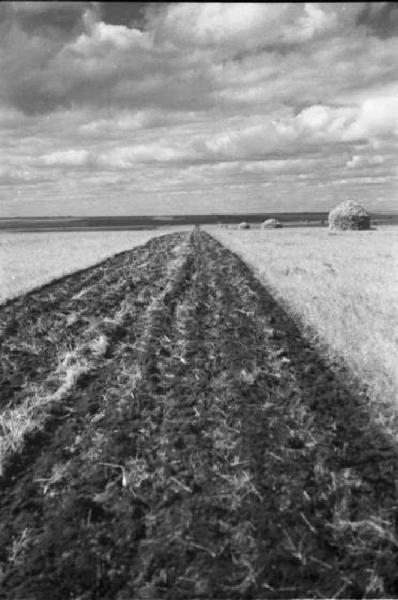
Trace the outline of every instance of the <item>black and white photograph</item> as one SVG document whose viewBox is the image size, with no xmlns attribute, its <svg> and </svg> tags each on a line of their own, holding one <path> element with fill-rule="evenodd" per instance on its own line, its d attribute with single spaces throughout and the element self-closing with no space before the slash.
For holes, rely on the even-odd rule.
<svg viewBox="0 0 398 600">
<path fill-rule="evenodd" d="M 82 2 L 54 1 L 0 1 L 0 600 L 189 600 L 398 599 L 398 2 L 221 3 L 213 2 Z"/>
</svg>

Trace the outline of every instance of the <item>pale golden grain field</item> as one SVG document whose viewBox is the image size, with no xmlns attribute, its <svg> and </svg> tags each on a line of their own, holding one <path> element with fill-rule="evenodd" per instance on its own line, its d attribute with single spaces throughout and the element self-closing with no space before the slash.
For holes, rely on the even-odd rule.
<svg viewBox="0 0 398 600">
<path fill-rule="evenodd" d="M 24 293 L 37 286 L 42 285 L 56 278 L 90 266 L 114 254 L 134 247 L 143 244 L 153 237 L 166 233 L 167 231 L 148 230 L 148 231 L 47 232 L 23 233 L 1 232 L 0 237 L 0 303 L 7 299 Z"/>
<path fill-rule="evenodd" d="M 370 231 L 341 233 L 332 235 L 325 228 L 290 228 L 271 230 L 246 230 L 207 228 L 209 232 L 227 247 L 242 257 L 254 270 L 259 278 L 303 325 L 306 335 L 313 340 L 326 356 L 331 359 L 342 357 L 349 368 L 359 379 L 368 385 L 372 396 L 378 401 L 395 402 L 398 397 L 398 227 L 386 226 Z"/>
</svg>

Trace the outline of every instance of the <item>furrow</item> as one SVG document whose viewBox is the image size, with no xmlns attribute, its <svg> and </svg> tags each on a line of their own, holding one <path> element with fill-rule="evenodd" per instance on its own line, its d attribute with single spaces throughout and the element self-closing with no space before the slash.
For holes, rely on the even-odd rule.
<svg viewBox="0 0 398 600">
<path fill-rule="evenodd" d="M 145 272 L 151 273 L 152 281 L 161 280 L 167 262 L 171 239 L 179 244 L 180 234 L 172 234 L 171 237 L 165 236 L 150 241 L 143 246 L 109 259 L 97 266 L 83 272 L 63 278 L 61 282 L 46 285 L 41 291 L 35 291 L 0 308 L 0 345 L 1 349 L 0 366 L 0 410 L 8 405 L 22 402 L 25 396 L 25 384 L 34 381 L 39 382 L 56 368 L 60 355 L 67 352 L 71 346 L 77 346 L 88 328 L 93 327 L 98 322 L 118 311 L 125 295 L 132 293 L 138 295 L 149 281 Z"/>
<path fill-rule="evenodd" d="M 157 323 L 164 321 L 157 313 L 163 311 L 165 315 L 175 301 L 174 296 L 180 292 L 189 273 L 189 245 L 181 235 L 177 240 L 182 244 L 170 244 L 169 260 L 163 274 L 164 286 L 157 282 L 157 292 L 149 305 L 139 303 L 139 307 L 145 307 L 140 311 L 131 312 L 137 298 L 126 297 L 124 301 L 125 309 L 114 320 L 114 328 L 124 330 L 124 338 L 119 339 L 109 360 L 101 364 L 100 359 L 91 378 L 85 386 L 72 388 L 67 407 L 71 410 L 67 427 L 61 425 L 52 436 L 53 451 L 48 450 L 48 460 L 41 458 L 25 479 L 30 480 L 41 508 L 39 516 L 27 515 L 28 526 L 12 534 L 9 523 L 2 531 L 4 540 L 26 536 L 30 541 L 25 543 L 33 555 L 30 565 L 34 561 L 36 551 L 42 556 L 42 548 L 54 543 L 54 539 L 63 540 L 58 547 L 63 550 L 68 546 L 68 540 L 58 532 L 54 537 L 54 529 L 63 513 L 63 505 L 53 506 L 61 499 L 58 495 L 70 479 L 76 480 L 79 496 L 84 497 L 87 506 L 93 506 L 101 512 L 101 501 L 94 502 L 93 497 L 100 497 L 105 485 L 114 482 L 113 476 L 124 473 L 124 462 L 133 460 L 131 453 L 131 437 L 125 426 L 133 407 L 135 392 L 142 380 L 142 370 L 146 371 L 146 356 L 151 354 L 151 346 L 156 340 Z M 101 353 L 102 343 L 93 339 L 90 344 L 80 348 L 80 357 L 95 349 Z M 9 557 L 12 547 L 8 541 L 7 580 L 15 584 L 15 571 Z M 145 298 L 152 296 L 149 286 L 146 290 Z M 43 582 L 38 585 L 42 589 L 49 583 Z M 14 498 L 18 492 L 19 485 L 15 487 Z M 94 400 L 98 393 L 103 398 Z M 113 451 L 119 446 L 120 453 Z M 62 392 L 58 389 L 57 393 L 59 398 Z M 23 505 L 23 498 L 17 502 Z M 26 583 L 35 587 L 34 582 Z M 54 488 L 58 492 L 53 496 Z M 65 565 L 59 564 L 61 570 Z"/>
</svg>

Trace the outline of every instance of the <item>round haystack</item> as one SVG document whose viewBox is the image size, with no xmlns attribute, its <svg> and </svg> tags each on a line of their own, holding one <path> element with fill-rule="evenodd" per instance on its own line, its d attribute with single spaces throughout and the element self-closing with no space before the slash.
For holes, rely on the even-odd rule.
<svg viewBox="0 0 398 600">
<path fill-rule="evenodd" d="M 246 222 L 241 222 L 240 224 L 239 222 L 238 229 L 250 229 L 250 225 Z"/>
<path fill-rule="evenodd" d="M 370 229 L 370 218 L 368 213 L 364 207 L 352 201 L 347 201 L 340 204 L 330 211 L 328 219 L 329 225 L 329 229 L 332 231 L 357 230 L 366 230 Z"/>
<path fill-rule="evenodd" d="M 262 224 L 260 228 L 265 229 L 280 228 L 282 227 L 282 223 L 277 219 L 273 218 L 265 220 Z"/>
</svg>

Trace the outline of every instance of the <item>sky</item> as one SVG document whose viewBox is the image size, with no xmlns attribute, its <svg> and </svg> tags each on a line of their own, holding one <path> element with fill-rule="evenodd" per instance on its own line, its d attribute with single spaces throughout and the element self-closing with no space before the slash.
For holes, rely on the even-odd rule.
<svg viewBox="0 0 398 600">
<path fill-rule="evenodd" d="M 326 211 L 343 200 L 355 200 L 372 212 L 398 210 L 398 3 L 198 3 L 0 2 L 0 216 L 234 213 L 300 211 Z"/>
</svg>

